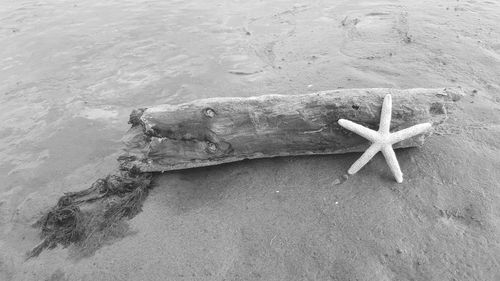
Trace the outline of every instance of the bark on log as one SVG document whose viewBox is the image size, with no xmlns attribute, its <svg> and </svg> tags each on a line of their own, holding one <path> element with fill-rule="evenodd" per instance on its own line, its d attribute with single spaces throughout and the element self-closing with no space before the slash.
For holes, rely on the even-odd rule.
<svg viewBox="0 0 500 281">
<path fill-rule="evenodd" d="M 397 131 L 422 122 L 432 122 L 435 127 L 446 119 L 448 106 L 463 96 L 463 90 L 455 88 L 440 88 L 438 89 L 344 89 L 300 95 L 268 95 L 246 98 L 217 98 L 205 99 L 177 105 L 160 105 L 145 109 L 135 110 L 131 115 L 130 122 L 132 126 L 124 139 L 126 152 L 119 158 L 121 168 L 129 170 L 133 169 L 142 172 L 156 172 L 213 165 L 246 159 L 293 155 L 334 154 L 363 151 L 369 144 L 367 140 L 339 126 L 337 122 L 341 117 L 377 130 L 383 98 L 389 92 L 393 98 L 391 131 Z M 409 147 L 422 145 L 425 138 L 432 133 L 427 133 L 399 143 L 394 147 Z"/>
</svg>

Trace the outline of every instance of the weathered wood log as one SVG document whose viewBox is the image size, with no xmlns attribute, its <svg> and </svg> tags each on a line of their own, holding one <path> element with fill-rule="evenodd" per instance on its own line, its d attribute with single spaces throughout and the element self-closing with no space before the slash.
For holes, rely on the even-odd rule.
<svg viewBox="0 0 500 281">
<path fill-rule="evenodd" d="M 344 89 L 300 95 L 268 95 L 245 98 L 217 98 L 205 99 L 177 105 L 158 105 L 150 108 L 135 110 L 131 115 L 130 122 L 132 126 L 124 139 L 125 145 L 125 152 L 119 159 L 122 169 L 144 172 L 164 171 L 213 165 L 246 159 L 296 155 L 323 154 L 335 154 L 362 151 L 368 146 L 368 141 L 340 127 L 337 122 L 341 117 L 377 130 L 383 98 L 388 92 L 393 96 L 393 102 L 391 130 L 399 130 L 423 122 L 432 122 L 435 126 L 441 123 L 447 118 L 447 107 L 463 95 L 462 89 L 440 88 L 438 89 L 410 89 L 406 90 L 386 89 Z M 425 138 L 432 133 L 427 133 L 399 143 L 394 147 L 409 147 L 422 145 Z"/>
</svg>

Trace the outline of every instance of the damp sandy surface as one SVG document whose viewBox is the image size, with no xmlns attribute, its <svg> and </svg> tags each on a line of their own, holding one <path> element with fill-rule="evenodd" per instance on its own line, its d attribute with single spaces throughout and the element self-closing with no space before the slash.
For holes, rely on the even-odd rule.
<svg viewBox="0 0 500 281">
<path fill-rule="evenodd" d="M 160 1 L 1 1 L 0 13 L 0 280 L 500 280 L 500 16 L 500 2 L 491 1 Z M 422 148 L 397 151 L 406 182 L 395 184 L 380 154 L 358 174 L 343 182 L 339 180 L 359 154 L 267 159 L 168 173 L 156 177 L 155 186 L 140 215 L 128 222 L 128 230 L 91 255 L 83 257 L 72 247 L 52 249 L 26 262 L 23 254 L 38 243 L 37 230 L 29 226 L 65 192 L 85 188 L 98 178 L 114 170 L 121 146 L 120 138 L 128 128 L 128 115 L 133 108 L 164 103 L 179 103 L 205 97 L 303 93 L 340 88 L 389 87 L 400 88 L 461 86 L 468 92 L 446 124 Z"/>
</svg>

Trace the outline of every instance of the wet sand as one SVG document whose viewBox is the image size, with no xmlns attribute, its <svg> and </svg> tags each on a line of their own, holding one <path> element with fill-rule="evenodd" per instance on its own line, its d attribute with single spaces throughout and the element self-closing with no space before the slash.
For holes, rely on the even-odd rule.
<svg viewBox="0 0 500 281">
<path fill-rule="evenodd" d="M 500 4 L 494 1 L 346 1 L 219 1 L 212 3 L 193 1 L 48 1 L 2 2 L 0 10 L 0 117 L 0 273 L 0 280 L 500 280 L 500 43 Z M 164 103 L 179 103 L 205 97 L 303 93 L 340 88 L 388 87 L 401 88 L 462 86 L 468 93 L 448 120 L 421 148 L 396 151 L 406 180 L 401 185 L 394 182 L 381 154 L 375 157 L 364 169 L 344 182 L 341 177 L 360 154 L 262 159 L 156 175 L 154 188 L 145 203 L 143 212 L 117 229 L 101 249 L 86 255 L 71 247 L 44 251 L 39 257 L 25 261 L 25 253 L 39 242 L 37 230 L 29 226 L 65 192 L 82 189 L 115 169 L 122 134 L 128 129 L 128 115 L 133 108 Z"/>
</svg>

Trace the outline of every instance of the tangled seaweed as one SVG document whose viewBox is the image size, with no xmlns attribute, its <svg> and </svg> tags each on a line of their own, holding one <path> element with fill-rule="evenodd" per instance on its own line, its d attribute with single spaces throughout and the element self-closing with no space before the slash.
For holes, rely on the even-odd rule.
<svg viewBox="0 0 500 281">
<path fill-rule="evenodd" d="M 140 212 L 151 185 L 152 173 L 142 173 L 135 169 L 127 171 L 122 171 L 97 180 L 90 188 L 80 191 L 67 193 L 59 199 L 57 205 L 44 215 L 35 225 L 41 228 L 41 234 L 42 242 L 36 246 L 27 254 L 27 258 L 36 257 L 45 249 L 51 249 L 59 245 L 66 247 L 73 243 L 85 247 L 92 238 L 118 224 L 125 219 L 131 219 Z"/>
</svg>

